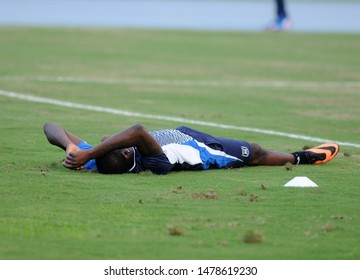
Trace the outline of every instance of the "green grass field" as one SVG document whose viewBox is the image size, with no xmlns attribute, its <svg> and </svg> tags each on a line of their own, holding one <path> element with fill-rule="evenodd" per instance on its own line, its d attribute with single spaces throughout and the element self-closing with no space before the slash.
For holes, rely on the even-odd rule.
<svg viewBox="0 0 360 280">
<path fill-rule="evenodd" d="M 322 166 L 263 167 L 197 172 L 183 172 L 160 176 L 150 174 L 106 176 L 92 173 L 70 171 L 60 166 L 65 154 L 47 142 L 41 129 L 46 120 L 56 122 L 95 145 L 102 136 L 114 133 L 134 123 L 143 123 L 150 130 L 175 127 L 183 123 L 168 120 L 116 115 L 23 100 L 0 95 L 0 259 L 290 259 L 360 259 L 360 187 L 359 182 L 360 148 L 343 145 L 339 154 L 332 162 Z M 291 33 L 287 34 L 168 31 L 117 29 L 79 29 L 0 27 L 0 93 L 11 92 L 153 115 L 158 115 L 230 125 L 264 129 L 360 144 L 360 36 L 349 34 L 313 34 Z M 288 152 L 319 144 L 318 142 L 206 125 L 191 126 L 214 135 L 256 142 L 267 148 Z M 319 188 L 284 188 L 284 184 L 295 176 L 307 176 L 318 184 Z M 277 87 L 275 82 L 287 82 Z"/>
</svg>

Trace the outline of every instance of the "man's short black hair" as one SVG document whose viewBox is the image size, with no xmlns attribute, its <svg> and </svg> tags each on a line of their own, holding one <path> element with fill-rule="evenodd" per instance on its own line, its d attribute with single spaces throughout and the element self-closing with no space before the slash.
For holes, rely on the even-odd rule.
<svg viewBox="0 0 360 280">
<path fill-rule="evenodd" d="M 117 150 L 112 151 L 100 157 L 95 159 L 96 161 L 97 169 L 99 173 L 104 174 L 119 174 L 127 172 L 128 170 L 125 157 L 124 156 L 121 151 L 121 149 L 117 149 Z"/>
</svg>

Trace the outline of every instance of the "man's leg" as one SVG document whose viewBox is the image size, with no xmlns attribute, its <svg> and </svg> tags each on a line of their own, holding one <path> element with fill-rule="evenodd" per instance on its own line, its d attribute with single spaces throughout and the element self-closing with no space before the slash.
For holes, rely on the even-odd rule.
<svg viewBox="0 0 360 280">
<path fill-rule="evenodd" d="M 50 143 L 64 150 L 66 150 L 68 145 L 70 144 L 74 144 L 76 145 L 83 141 L 83 140 L 78 137 L 67 131 L 61 126 L 55 123 L 54 123 L 49 122 L 44 125 L 44 132 L 49 142 Z"/>
<path fill-rule="evenodd" d="M 252 151 L 252 158 L 249 163 L 249 165 L 254 166 L 260 165 L 273 166 L 283 165 L 287 163 L 295 163 L 295 156 L 289 153 L 284 153 L 273 151 L 266 150 L 264 149 L 259 145 L 255 143 L 251 143 Z"/>
<path fill-rule="evenodd" d="M 270 166 L 279 165 L 283 165 L 287 163 L 296 164 L 322 164 L 327 162 L 331 160 L 336 156 L 339 151 L 339 146 L 335 143 L 326 143 L 316 147 L 309 149 L 292 153 L 285 153 L 273 151 L 266 150 L 256 143 L 251 143 L 252 151 L 252 157 L 248 165 L 256 166 L 254 165 L 265 165 Z"/>
<path fill-rule="evenodd" d="M 277 13 L 277 17 L 280 18 L 286 18 L 287 16 L 285 8 L 284 0 L 276 0 Z"/>
</svg>

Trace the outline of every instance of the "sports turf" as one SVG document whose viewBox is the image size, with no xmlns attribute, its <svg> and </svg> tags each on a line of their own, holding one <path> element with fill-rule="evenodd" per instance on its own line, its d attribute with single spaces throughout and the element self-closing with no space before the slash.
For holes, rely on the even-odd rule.
<svg viewBox="0 0 360 280">
<path fill-rule="evenodd" d="M 183 123 L 129 116 L 122 116 L 26 101 L 0 96 L 0 259 L 360 259 L 359 148 L 343 146 L 338 156 L 329 164 L 317 166 L 263 167 L 197 172 L 182 172 L 161 176 L 150 174 L 106 176 L 92 173 L 70 171 L 60 166 L 65 153 L 47 143 L 42 131 L 45 121 L 57 122 L 91 143 L 97 143 L 100 138 L 135 123 L 143 123 L 151 130 L 175 127 Z M 308 34 L 296 33 L 282 34 L 138 30 L 126 29 L 77 29 L 0 27 L 0 90 L 148 114 L 170 116 L 237 126 L 244 126 L 330 139 L 360 144 L 360 88 L 355 83 L 360 81 L 359 35 L 345 34 Z M 215 127 L 191 125 L 197 129 L 220 136 L 257 142 L 265 147 L 287 152 L 318 144 L 318 142 Z M 295 176 L 307 176 L 318 184 L 319 188 L 283 188 L 284 184 Z M 288 82 L 286 86 L 274 86 L 277 81 Z"/>
</svg>

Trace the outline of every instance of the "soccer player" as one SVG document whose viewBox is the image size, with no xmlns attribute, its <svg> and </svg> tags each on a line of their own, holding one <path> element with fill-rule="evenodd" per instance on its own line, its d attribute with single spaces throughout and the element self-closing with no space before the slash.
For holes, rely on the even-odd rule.
<svg viewBox="0 0 360 280">
<path fill-rule="evenodd" d="M 92 146 L 55 123 L 45 123 L 44 132 L 50 143 L 61 148 L 66 151 L 66 158 L 63 162 L 64 167 L 74 170 L 80 170 L 97 171 L 103 174 L 137 173 L 148 170 L 158 174 L 166 174 L 170 171 L 220 169 L 264 165 L 272 166 L 283 165 L 287 163 L 296 164 L 323 164 L 333 159 L 339 151 L 339 146 L 334 143 L 327 143 L 311 149 L 290 153 L 285 153 L 267 150 L 254 143 L 217 137 L 183 126 L 173 129 L 167 129 L 150 132 L 143 126 L 138 124 L 129 127 L 109 137 L 103 137 L 100 144 Z"/>
</svg>

